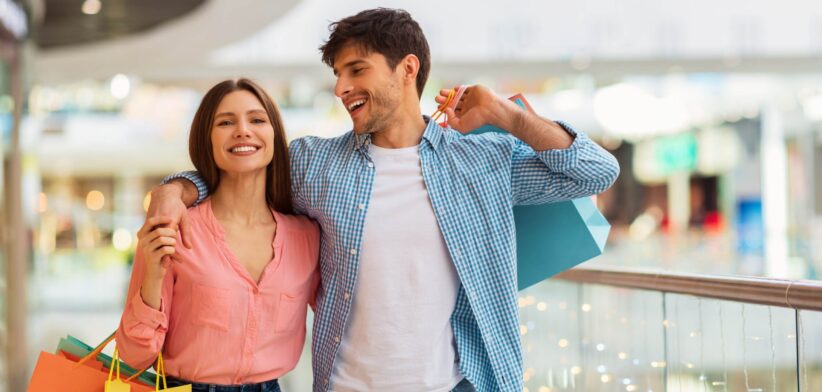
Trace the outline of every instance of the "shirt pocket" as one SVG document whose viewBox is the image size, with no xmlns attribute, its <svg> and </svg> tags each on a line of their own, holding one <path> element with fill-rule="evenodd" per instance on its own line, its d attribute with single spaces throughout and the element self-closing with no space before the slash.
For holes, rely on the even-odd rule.
<svg viewBox="0 0 822 392">
<path fill-rule="evenodd" d="M 307 299 L 305 295 L 294 295 L 286 293 L 282 293 L 280 297 L 275 328 L 275 332 L 290 332 L 299 330 L 305 327 L 305 323 L 307 314 Z"/>
<path fill-rule="evenodd" d="M 231 317 L 230 313 L 231 309 L 230 302 L 229 289 L 217 288 L 195 283 L 192 292 L 192 302 L 193 308 L 192 323 L 203 326 L 209 326 L 224 331 L 228 331 Z"/>
</svg>

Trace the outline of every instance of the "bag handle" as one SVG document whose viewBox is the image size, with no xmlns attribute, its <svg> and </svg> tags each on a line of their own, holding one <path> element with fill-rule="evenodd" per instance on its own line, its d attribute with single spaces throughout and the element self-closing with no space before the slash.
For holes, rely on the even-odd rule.
<svg viewBox="0 0 822 392">
<path fill-rule="evenodd" d="M 157 376 L 155 380 L 155 391 L 159 391 L 159 381 L 162 376 L 163 383 L 163 390 L 167 390 L 167 383 L 165 371 L 164 364 L 162 357 L 162 353 L 160 352 L 157 359 Z"/>
<path fill-rule="evenodd" d="M 440 125 L 444 124 L 443 126 L 447 125 L 447 116 L 445 113 L 445 109 L 455 102 L 454 106 L 456 109 L 456 103 L 458 103 L 468 86 L 464 85 L 461 85 L 458 87 L 450 90 L 445 102 L 439 106 L 436 111 L 432 114 L 431 118 L 436 122 L 443 114 L 445 117 Z"/>
<path fill-rule="evenodd" d="M 116 368 L 116 380 L 120 380 L 121 382 L 120 375 L 120 362 L 119 353 L 117 348 L 115 345 L 115 349 L 112 358 L 112 364 L 109 371 L 108 380 L 109 382 L 113 381 L 112 378 L 113 373 L 115 366 Z"/>
<path fill-rule="evenodd" d="M 96 358 L 109 343 L 114 339 L 116 331 L 110 334 L 107 338 L 96 347 L 88 354 L 75 363 L 74 368 L 78 367 L 89 360 Z M 149 367 L 143 369 L 124 380 L 128 382 L 132 381 L 147 371 L 151 366 L 150 364 Z M 118 355 L 117 358 L 118 376 L 119 378 L 119 354 L 115 346 L 115 351 Z M 113 356 L 112 361 L 110 368 L 114 368 L 114 358 Z"/>
<path fill-rule="evenodd" d="M 74 366 L 75 369 L 90 359 L 96 358 L 109 343 L 114 339 L 115 333 L 113 332 L 102 342 L 96 347 L 88 354 L 79 360 Z M 116 348 L 115 351 L 116 353 Z"/>
</svg>

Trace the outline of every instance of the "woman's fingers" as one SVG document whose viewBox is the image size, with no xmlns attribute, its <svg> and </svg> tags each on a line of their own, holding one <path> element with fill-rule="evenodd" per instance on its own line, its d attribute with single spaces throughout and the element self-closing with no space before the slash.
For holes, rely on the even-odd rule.
<svg viewBox="0 0 822 392">
<path fill-rule="evenodd" d="M 146 235 L 139 239 L 140 243 L 149 244 L 156 240 L 157 238 L 162 237 L 172 237 L 176 238 L 178 232 L 174 229 L 162 227 L 158 227 L 151 231 Z"/>
<path fill-rule="evenodd" d="M 175 246 L 177 241 L 176 237 L 160 236 L 149 243 L 150 247 L 156 250 L 162 247 L 167 246 Z"/>
<path fill-rule="evenodd" d="M 148 218 L 137 234 L 138 238 L 141 238 L 153 231 L 157 226 L 172 224 L 173 220 L 172 218 L 163 216 Z"/>
</svg>

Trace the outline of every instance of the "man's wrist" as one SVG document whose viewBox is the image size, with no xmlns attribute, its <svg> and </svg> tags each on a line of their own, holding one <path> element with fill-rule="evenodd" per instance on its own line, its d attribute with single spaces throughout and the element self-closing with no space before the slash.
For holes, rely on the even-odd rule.
<svg viewBox="0 0 822 392">
<path fill-rule="evenodd" d="M 197 172 L 193 171 L 187 171 L 173 174 L 164 178 L 162 182 L 164 184 L 177 180 L 183 181 L 178 183 L 183 184 L 183 192 L 182 197 L 186 205 L 190 207 L 200 203 L 209 195 L 209 190 L 207 185 Z"/>
<path fill-rule="evenodd" d="M 188 180 L 181 178 L 175 178 L 164 184 L 155 187 L 152 191 L 152 198 L 179 198 L 186 206 L 190 206 L 194 204 L 198 198 L 198 194 L 196 186 Z"/>
</svg>

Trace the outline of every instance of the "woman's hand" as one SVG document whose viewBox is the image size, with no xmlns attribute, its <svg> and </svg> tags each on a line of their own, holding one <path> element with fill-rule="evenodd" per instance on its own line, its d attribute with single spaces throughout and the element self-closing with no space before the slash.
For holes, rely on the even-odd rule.
<svg viewBox="0 0 822 392">
<path fill-rule="evenodd" d="M 174 260 L 173 256 L 176 251 L 177 235 L 176 229 L 168 227 L 173 221 L 172 217 L 150 217 L 138 233 L 138 247 L 141 252 L 145 266 L 145 270 L 141 290 L 141 296 L 146 305 L 158 310 L 160 309 L 160 303 L 162 284 L 170 264 Z"/>
</svg>

